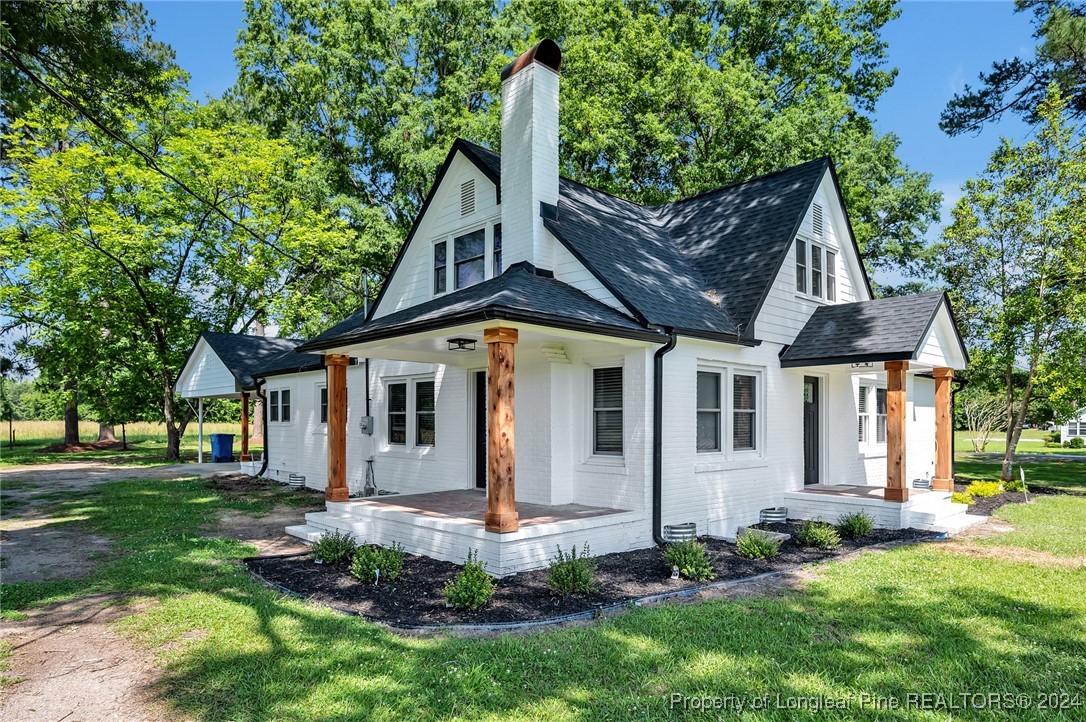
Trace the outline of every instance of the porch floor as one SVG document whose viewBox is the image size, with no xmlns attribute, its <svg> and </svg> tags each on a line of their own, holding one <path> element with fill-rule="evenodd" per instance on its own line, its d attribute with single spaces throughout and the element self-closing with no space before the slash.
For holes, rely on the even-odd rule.
<svg viewBox="0 0 1086 722">
<path fill-rule="evenodd" d="M 846 497 L 880 499 L 884 498 L 884 487 L 867 485 L 843 485 L 814 484 L 803 487 L 799 492 Z M 910 499 L 931 493 L 929 489 L 908 488 Z"/>
<path fill-rule="evenodd" d="M 366 498 L 353 498 L 346 502 L 351 508 L 359 510 L 363 507 L 372 507 L 374 511 L 398 511 L 431 518 L 453 520 L 483 526 L 487 503 L 486 491 L 481 489 L 472 490 L 468 489 Z M 516 507 L 521 527 L 532 526 L 557 522 L 580 520 L 625 513 L 625 510 L 572 504 L 550 506 L 517 501 Z"/>
</svg>

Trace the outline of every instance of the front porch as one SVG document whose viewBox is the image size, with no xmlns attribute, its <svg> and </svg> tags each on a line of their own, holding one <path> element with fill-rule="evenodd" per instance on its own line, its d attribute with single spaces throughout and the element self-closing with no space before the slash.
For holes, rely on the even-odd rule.
<svg viewBox="0 0 1086 722">
<path fill-rule="evenodd" d="M 884 487 L 861 485 L 838 485 L 816 484 L 797 491 L 786 492 L 784 502 L 790 518 L 819 520 L 833 523 L 846 514 L 862 512 L 873 518 L 876 528 L 894 529 L 913 528 L 945 533 L 955 533 L 985 519 L 967 513 L 968 505 L 951 502 L 951 492 L 941 490 L 911 489 L 905 501 L 887 500 Z"/>
<path fill-rule="evenodd" d="M 517 502 L 519 526 L 515 531 L 499 533 L 488 530 L 485 520 L 488 506 L 487 493 L 482 490 L 463 489 L 402 495 L 392 495 L 339 502 L 327 502 L 327 511 L 307 513 L 305 524 L 287 528 L 287 533 L 312 542 L 327 531 L 349 532 L 360 542 L 399 543 L 410 552 L 460 564 L 471 549 L 476 551 L 491 573 L 500 576 L 545 566 L 560 545 L 564 550 L 587 543 L 595 555 L 631 550 L 643 546 L 631 542 L 641 536 L 637 532 L 645 526 L 644 515 L 626 510 L 575 504 L 548 505 Z"/>
</svg>

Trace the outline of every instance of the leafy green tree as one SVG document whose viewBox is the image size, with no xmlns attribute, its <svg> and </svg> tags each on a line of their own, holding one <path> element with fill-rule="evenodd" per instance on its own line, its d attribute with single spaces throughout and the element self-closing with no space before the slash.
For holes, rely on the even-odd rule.
<svg viewBox="0 0 1086 722">
<path fill-rule="evenodd" d="M 177 459 L 180 437 L 192 413 L 175 398 L 175 380 L 193 339 L 201 329 L 241 330 L 273 318 L 289 330 L 312 332 L 346 310 L 328 304 L 327 287 L 355 281 L 352 234 L 324 204 L 327 194 L 319 164 L 284 141 L 269 139 L 254 126 L 224 121 L 221 109 L 193 106 L 180 90 L 157 100 L 151 112 L 132 111 L 125 117 L 124 136 L 137 139 L 159 168 L 155 170 L 127 144 L 115 142 L 81 120 L 59 124 L 46 112 L 30 113 L 11 133 L 13 182 L 0 190 L 0 206 L 12 221 L 0 230 L 0 311 L 26 324 L 29 344 L 44 373 L 63 368 L 84 399 L 94 395 L 97 411 L 117 420 L 132 416 L 143 399 L 153 399 L 168 430 L 167 456 Z M 122 409 L 117 400 L 126 394 L 130 397 Z"/>
<path fill-rule="evenodd" d="M 990 72 L 980 74 L 978 88 L 968 85 L 949 102 L 941 117 L 940 128 L 950 135 L 980 131 L 986 123 L 996 122 L 1007 113 L 1017 114 L 1033 125 L 1046 123 L 1045 118 L 1037 113 L 1052 83 L 1059 83 L 1067 96 L 1069 118 L 1081 120 L 1086 113 L 1086 6 L 1076 0 L 1016 0 L 1016 12 L 1032 12 L 1037 42 L 1034 57 L 1025 59 L 1018 57 L 994 62 Z"/>
<path fill-rule="evenodd" d="M 385 273 L 449 146 L 457 135 L 496 148 L 500 139 L 499 70 L 510 58 L 546 36 L 564 47 L 560 141 L 564 175 L 649 204 L 673 199 L 830 153 L 836 158 L 857 236 L 872 266 L 915 270 L 923 255 L 922 233 L 937 216 L 941 197 L 930 189 L 930 176 L 910 170 L 897 157 L 898 138 L 875 133 L 869 114 L 894 77 L 879 30 L 898 14 L 891 0 L 813 3 L 797 0 L 768 3 L 739 0 L 735 2 L 626 0 L 497 3 L 490 0 L 396 3 L 383 0 L 344 3 L 249 0 L 236 54 L 240 72 L 236 93 L 255 120 L 330 161 L 332 187 L 364 244 L 368 268 Z"/>
<path fill-rule="evenodd" d="M 1035 112 L 1043 120 L 1034 139 L 1018 147 L 1004 138 L 982 175 L 964 184 L 964 196 L 954 209 L 952 224 L 946 228 L 939 252 L 941 273 L 955 301 L 966 330 L 976 373 L 1001 379 L 1007 444 L 1002 471 L 1003 480 L 1011 479 L 1011 462 L 1035 394 L 1043 395 L 1061 415 L 1068 415 L 1086 394 L 1086 212 L 1086 148 L 1075 142 L 1067 120 L 1067 104 L 1055 85 Z"/>
</svg>

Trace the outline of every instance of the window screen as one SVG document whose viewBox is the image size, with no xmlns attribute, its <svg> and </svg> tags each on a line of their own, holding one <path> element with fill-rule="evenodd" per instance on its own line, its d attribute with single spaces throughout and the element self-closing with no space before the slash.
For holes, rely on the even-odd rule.
<svg viewBox="0 0 1086 722">
<path fill-rule="evenodd" d="M 733 395 L 732 399 L 733 417 L 733 449 L 738 450 L 752 450 L 756 448 L 756 377 L 752 375 L 733 374 Z"/>
<path fill-rule="evenodd" d="M 721 451 L 721 373 L 698 371 L 697 376 L 697 429 L 696 434 L 697 452 Z"/>
<path fill-rule="evenodd" d="M 622 386 L 622 367 L 616 368 L 598 368 L 593 370 L 593 453 L 603 455 L 621 455 L 623 451 Z"/>
</svg>

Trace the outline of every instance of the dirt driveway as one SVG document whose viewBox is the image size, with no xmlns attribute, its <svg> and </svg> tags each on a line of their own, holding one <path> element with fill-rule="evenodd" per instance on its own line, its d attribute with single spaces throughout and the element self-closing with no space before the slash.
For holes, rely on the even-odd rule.
<svg viewBox="0 0 1086 722">
<path fill-rule="evenodd" d="M 108 720 L 132 722 L 172 719 L 153 698 L 151 688 L 160 675 L 152 651 L 137 648 L 113 631 L 113 622 L 138 610 L 116 598 L 102 595 L 35 609 L 24 621 L 0 621 L 0 647 L 11 653 L 2 676 L 8 680 L 0 700 L 0 718 L 7 722 L 27 720 L 62 720 L 66 722 Z M 109 551 L 109 540 L 67 528 L 49 517 L 48 504 L 106 481 L 149 478 L 168 479 L 214 474 L 227 470 L 218 465 L 185 465 L 174 467 L 113 466 L 99 462 L 75 462 L 0 469 L 0 582 L 41 581 L 79 577 L 92 571 L 98 557 Z M 279 505 L 263 516 L 228 512 L 208 534 L 252 542 L 263 553 L 286 553 L 304 548 L 298 541 L 283 534 L 283 527 L 300 521 L 306 510 Z"/>
</svg>

